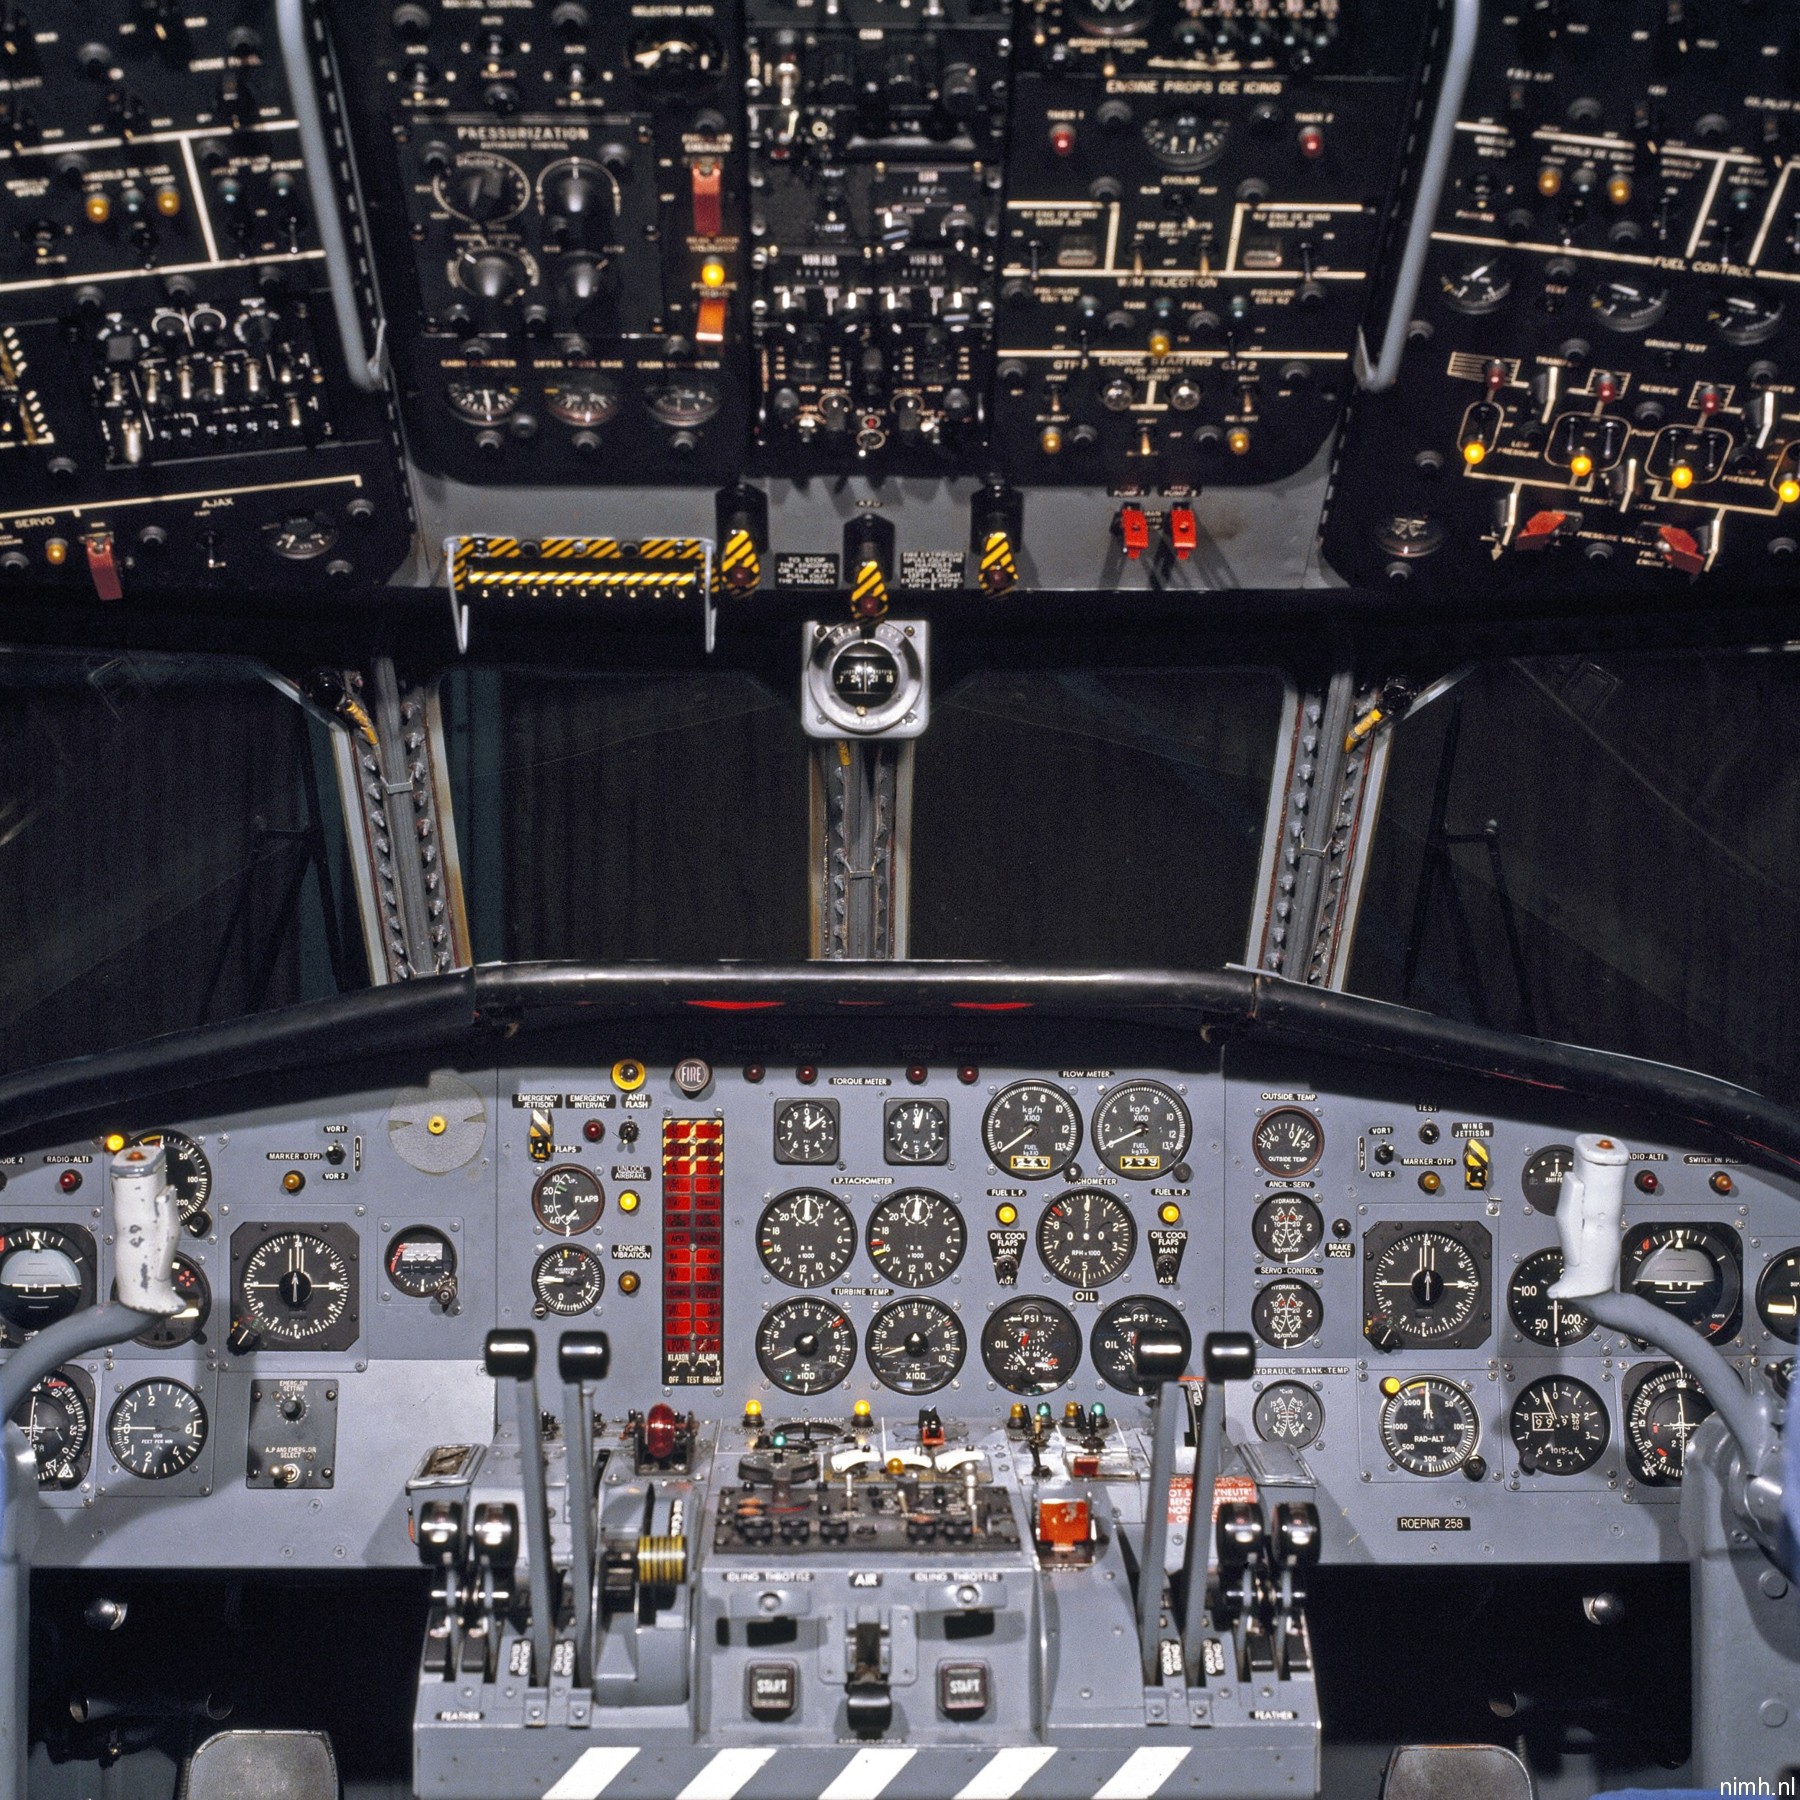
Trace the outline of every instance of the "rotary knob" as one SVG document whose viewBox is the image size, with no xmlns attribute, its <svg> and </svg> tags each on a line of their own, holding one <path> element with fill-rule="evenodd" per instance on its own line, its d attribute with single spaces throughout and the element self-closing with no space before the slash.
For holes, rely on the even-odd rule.
<svg viewBox="0 0 1800 1800">
<path fill-rule="evenodd" d="M 557 282 L 559 295 L 568 307 L 578 310 L 605 296 L 611 285 L 609 265 L 590 255 L 576 253 L 565 258 L 560 266 Z"/>
<path fill-rule="evenodd" d="M 488 301 L 500 303 L 514 296 L 521 285 L 521 270 L 515 259 L 498 251 L 466 252 L 459 265 L 459 280 L 465 289 Z"/>
<path fill-rule="evenodd" d="M 611 186 L 602 170 L 595 164 L 572 160 L 555 165 L 542 177 L 541 206 L 554 232 L 589 237 L 603 232 L 611 216 Z"/>
</svg>

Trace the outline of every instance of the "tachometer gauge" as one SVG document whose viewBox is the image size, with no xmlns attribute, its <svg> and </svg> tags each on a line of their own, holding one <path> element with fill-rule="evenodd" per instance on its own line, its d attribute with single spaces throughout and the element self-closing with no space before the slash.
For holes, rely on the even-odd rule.
<svg viewBox="0 0 1800 1800">
<path fill-rule="evenodd" d="M 1230 122 L 1194 107 L 1184 106 L 1150 120 L 1143 126 L 1143 140 L 1153 159 L 1164 168 L 1178 172 L 1192 172 L 1208 167 L 1223 154 L 1230 135 Z"/>
<path fill-rule="evenodd" d="M 1650 1485 L 1672 1485 L 1682 1480 L 1687 1442 L 1696 1428 L 1715 1410 L 1692 1377 L 1677 1364 L 1664 1363 L 1634 1371 L 1635 1384 L 1628 1389 L 1625 1432 L 1628 1466 L 1636 1479 Z"/>
<path fill-rule="evenodd" d="M 1639 1226 L 1626 1232 L 1619 1282 L 1716 1342 L 1735 1336 L 1741 1321 L 1742 1279 L 1740 1239 L 1732 1228 L 1712 1222 Z"/>
<path fill-rule="evenodd" d="M 857 1333 L 847 1314 L 835 1302 L 807 1297 L 780 1302 L 766 1313 L 756 1333 L 755 1348 L 759 1365 L 769 1381 L 788 1392 L 805 1396 L 834 1388 L 847 1377 L 857 1358 Z"/>
<path fill-rule="evenodd" d="M 1081 1356 L 1081 1332 L 1070 1312 L 1052 1299 L 1028 1295 L 1004 1303 L 989 1315 L 980 1339 L 984 1367 L 997 1384 L 1014 1394 L 1043 1395 L 1064 1384 L 1073 1375 Z"/>
<path fill-rule="evenodd" d="M 1533 1253 L 1519 1262 L 1508 1284 L 1507 1297 L 1510 1317 L 1519 1331 L 1534 1342 L 1549 1347 L 1565 1347 L 1585 1339 L 1594 1329 L 1594 1321 L 1570 1302 L 1551 1297 L 1549 1287 L 1561 1277 L 1564 1267 L 1562 1249 L 1552 1246 Z"/>
<path fill-rule="evenodd" d="M 1441 279 L 1441 290 L 1447 303 L 1456 310 L 1470 316 L 1485 316 L 1498 310 L 1511 294 L 1513 284 L 1510 272 L 1502 259 L 1491 256 L 1478 256 L 1458 266 L 1455 272 L 1445 274 Z"/>
<path fill-rule="evenodd" d="M 1365 1338 L 1378 1349 L 1391 1350 L 1407 1347 L 1471 1347 L 1486 1340 L 1491 1323 L 1488 1278 L 1492 1242 L 1484 1226 L 1459 1222 L 1412 1227 L 1387 1223 L 1373 1227 L 1365 1236 L 1364 1278 Z"/>
<path fill-rule="evenodd" d="M 1479 1438 L 1479 1423 L 1474 1405 L 1463 1389 L 1445 1378 L 1425 1376 L 1404 1381 L 1384 1405 L 1379 1428 L 1382 1443 L 1393 1463 L 1410 1474 L 1439 1478 L 1463 1467 L 1474 1452 Z"/>
<path fill-rule="evenodd" d="M 1128 1267 L 1136 1248 L 1137 1230 L 1129 1211 L 1117 1196 L 1095 1189 L 1078 1189 L 1058 1197 L 1047 1206 L 1037 1225 L 1037 1247 L 1044 1265 L 1054 1277 L 1077 1289 L 1094 1289 L 1120 1277 Z"/>
<path fill-rule="evenodd" d="M 1530 1383 L 1517 1396 L 1510 1415 L 1510 1433 L 1519 1456 L 1521 1472 L 1528 1475 L 1570 1476 L 1591 1468 L 1605 1452 L 1611 1429 L 1604 1405 L 1592 1388 L 1573 1378 L 1559 1375 L 1543 1377 Z"/>
<path fill-rule="evenodd" d="M 391 1239 L 384 1254 L 384 1265 L 388 1278 L 399 1291 L 413 1298 L 444 1300 L 447 1295 L 453 1295 L 458 1262 L 454 1245 L 448 1235 L 435 1227 L 420 1225 L 403 1229 Z"/>
<path fill-rule="evenodd" d="M 564 1164 L 544 1170 L 533 1186 L 532 1201 L 534 1213 L 546 1230 L 562 1236 L 575 1236 L 590 1230 L 602 1217 L 605 1201 L 603 1188 L 597 1178 L 587 1169 L 578 1165 Z"/>
<path fill-rule="evenodd" d="M 1152 1390 L 1139 1382 L 1135 1359 L 1137 1343 L 1144 1336 L 1172 1337 L 1182 1343 L 1184 1364 L 1191 1351 L 1191 1332 L 1184 1318 L 1171 1304 L 1154 1296 L 1137 1295 L 1122 1299 L 1105 1308 L 1089 1334 L 1089 1354 L 1097 1373 L 1108 1385 L 1124 1393 L 1145 1396 Z"/>
<path fill-rule="evenodd" d="M 238 1322 L 249 1326 L 269 1348 L 346 1349 L 356 1336 L 356 1278 L 347 1249 L 340 1246 L 341 1227 L 274 1229 L 254 1243 L 243 1258 L 236 1279 Z"/>
<path fill-rule="evenodd" d="M 81 1228 L 22 1224 L 0 1227 L 0 1337 L 10 1347 L 93 1302 L 95 1295 L 95 1253 L 92 1238 Z"/>
<path fill-rule="evenodd" d="M 211 1221 L 201 1224 L 210 1202 L 212 1172 L 208 1160 L 200 1146 L 193 1138 L 176 1131 L 160 1130 L 137 1134 L 129 1140 L 130 1147 L 163 1147 L 166 1152 L 166 1168 L 169 1184 L 174 1189 L 181 1221 L 203 1236 Z"/>
<path fill-rule="evenodd" d="M 1285 1444 L 1294 1449 L 1306 1448 L 1318 1439 L 1324 1424 L 1324 1404 L 1316 1392 L 1298 1382 L 1274 1382 L 1258 1396 L 1253 1409 L 1253 1423 L 1260 1437 L 1267 1441 Z"/>
<path fill-rule="evenodd" d="M 938 1301 L 920 1297 L 897 1301 L 877 1311 L 867 1332 L 867 1361 L 877 1380 L 892 1391 L 911 1396 L 930 1394 L 946 1386 L 960 1371 L 966 1355 L 966 1333 L 955 1313 Z"/>
<path fill-rule="evenodd" d="M 547 1249 L 534 1264 L 531 1279 L 537 1315 L 575 1316 L 589 1311 L 603 1296 L 605 1284 L 604 1266 L 593 1251 L 583 1246 L 564 1244 Z"/>
<path fill-rule="evenodd" d="M 180 1381 L 154 1377 L 132 1385 L 119 1396 L 108 1415 L 107 1445 L 120 1467 L 144 1480 L 166 1480 L 187 1470 L 200 1456 L 208 1436 L 208 1416 L 200 1396 Z"/>
<path fill-rule="evenodd" d="M 1775 1258 L 1767 1265 L 1758 1283 L 1756 1294 L 1757 1312 L 1764 1326 L 1772 1335 L 1789 1344 L 1800 1342 L 1800 1249 L 1790 1250 Z"/>
<path fill-rule="evenodd" d="M 1318 1293 L 1309 1283 L 1295 1279 L 1283 1279 L 1269 1283 L 1258 1292 L 1252 1307 L 1252 1326 L 1264 1343 L 1280 1349 L 1292 1349 L 1316 1335 L 1323 1324 L 1324 1308 Z"/>
<path fill-rule="evenodd" d="M 820 1165 L 836 1162 L 839 1152 L 839 1110 L 837 1101 L 804 1098 L 777 1102 L 774 1117 L 774 1158 L 777 1163 L 792 1165 Z"/>
<path fill-rule="evenodd" d="M 889 1164 L 928 1165 L 945 1163 L 949 1153 L 949 1109 L 946 1102 L 933 1099 L 909 1099 L 886 1102 L 884 1109 L 884 1157 Z"/>
<path fill-rule="evenodd" d="M 204 1342 L 204 1329 L 211 1310 L 212 1298 L 210 1286 L 202 1269 L 186 1257 L 177 1255 L 174 1262 L 173 1282 L 184 1304 L 179 1312 L 161 1319 L 132 1341 L 138 1345 L 157 1350 L 177 1348 L 192 1342 Z"/>
<path fill-rule="evenodd" d="M 1554 1216 L 1560 1196 L 1562 1178 L 1574 1165 L 1574 1149 L 1568 1144 L 1552 1144 L 1535 1151 L 1525 1162 L 1521 1175 L 1521 1184 L 1524 1197 L 1535 1211 Z"/>
<path fill-rule="evenodd" d="M 32 1447 L 36 1461 L 39 1488 L 65 1491 L 78 1486 L 87 1474 L 92 1426 L 92 1389 L 86 1376 L 75 1369 L 62 1369 L 43 1377 L 12 1413 L 11 1422 L 21 1428 Z"/>
<path fill-rule="evenodd" d="M 1257 1124 L 1252 1135 L 1252 1149 L 1258 1163 L 1268 1172 L 1279 1177 L 1296 1177 L 1308 1173 L 1319 1161 L 1323 1147 L 1323 1132 L 1317 1120 L 1309 1113 L 1297 1107 L 1286 1107 L 1267 1113 Z"/>
<path fill-rule="evenodd" d="M 1113 1089 L 1096 1108 L 1093 1121 L 1093 1147 L 1103 1164 L 1114 1173 L 1130 1179 L 1145 1179 L 1164 1174 L 1183 1160 L 1191 1138 L 1191 1123 L 1186 1107 L 1172 1090 L 1154 1081 L 1132 1081 Z"/>
<path fill-rule="evenodd" d="M 1294 1262 L 1309 1256 L 1322 1240 L 1325 1225 L 1319 1207 L 1308 1197 L 1295 1193 L 1274 1194 L 1260 1204 L 1252 1220 L 1252 1236 L 1257 1248 L 1266 1259 L 1279 1262 Z"/>
<path fill-rule="evenodd" d="M 943 1195 L 922 1188 L 901 1192 L 881 1201 L 870 1215 L 866 1236 L 869 1257 L 879 1273 L 899 1287 L 927 1288 L 947 1279 L 960 1264 L 967 1244 L 967 1226 L 959 1209 Z"/>
<path fill-rule="evenodd" d="M 1070 1164 L 1080 1146 L 1082 1131 L 1081 1114 L 1067 1093 L 1047 1082 L 1030 1080 L 1013 1083 L 994 1098 L 983 1117 L 983 1142 L 993 1166 L 1010 1175 L 1039 1179 L 1055 1175 Z"/>
<path fill-rule="evenodd" d="M 829 1193 L 802 1188 L 775 1198 L 762 1212 L 755 1232 L 761 1263 L 775 1279 L 790 1287 L 802 1288 L 826 1285 L 842 1274 L 855 1254 L 857 1228 L 849 1209 Z"/>
<path fill-rule="evenodd" d="M 1784 321 L 1785 307 L 1779 298 L 1752 292 L 1740 292 L 1726 295 L 1713 302 L 1708 311 L 1709 323 L 1720 338 L 1735 347 L 1752 347 L 1766 342 L 1779 331 Z"/>
<path fill-rule="evenodd" d="M 1623 277 L 1605 280 L 1590 295 L 1589 310 L 1596 323 L 1613 332 L 1626 335 L 1641 334 L 1656 325 L 1668 311 L 1669 295 L 1667 288 Z"/>
</svg>

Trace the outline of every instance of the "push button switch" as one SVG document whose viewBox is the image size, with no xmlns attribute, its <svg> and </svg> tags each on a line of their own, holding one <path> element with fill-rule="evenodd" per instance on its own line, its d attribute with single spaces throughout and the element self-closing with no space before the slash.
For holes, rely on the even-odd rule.
<svg viewBox="0 0 1800 1800">
<path fill-rule="evenodd" d="M 752 1718 L 765 1722 L 777 1722 L 789 1718 L 796 1709 L 798 1701 L 798 1669 L 792 1662 L 752 1664 L 746 1673 L 746 1708 Z"/>
<path fill-rule="evenodd" d="M 990 1705 L 990 1670 L 986 1662 L 946 1663 L 938 1665 L 938 1703 L 940 1712 L 948 1719 L 959 1721 L 974 1721 L 985 1717 Z"/>
</svg>

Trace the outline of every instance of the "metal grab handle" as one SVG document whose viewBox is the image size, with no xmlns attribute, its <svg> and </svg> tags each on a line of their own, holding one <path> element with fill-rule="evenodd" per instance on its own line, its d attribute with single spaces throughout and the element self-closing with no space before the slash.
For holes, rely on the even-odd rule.
<svg viewBox="0 0 1800 1800">
<path fill-rule="evenodd" d="M 382 391 L 385 374 L 385 323 L 378 320 L 373 355 L 367 350 L 362 313 L 351 274 L 350 250 L 338 204 L 337 185 L 309 45 L 304 0 L 275 0 L 281 54 L 300 135 L 302 156 L 314 197 L 334 314 L 351 383 L 364 392 Z"/>
<path fill-rule="evenodd" d="M 1370 368 L 1366 341 L 1359 331 L 1356 361 L 1357 385 L 1365 392 L 1386 392 L 1396 381 L 1423 276 L 1425 259 L 1448 173 L 1458 121 L 1467 92 L 1480 26 L 1480 0 L 1453 0 L 1453 23 L 1442 83 L 1426 149 L 1419 188 L 1408 231 L 1378 362 Z"/>
</svg>

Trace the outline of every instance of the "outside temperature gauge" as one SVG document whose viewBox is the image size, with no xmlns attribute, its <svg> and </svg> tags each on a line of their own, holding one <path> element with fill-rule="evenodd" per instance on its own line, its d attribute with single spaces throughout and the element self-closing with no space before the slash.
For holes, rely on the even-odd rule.
<svg viewBox="0 0 1800 1800">
<path fill-rule="evenodd" d="M 1306 1174 L 1317 1165 L 1323 1150 L 1323 1131 L 1317 1120 L 1309 1113 L 1298 1107 L 1286 1107 L 1270 1112 L 1257 1123 L 1252 1136 L 1252 1149 L 1258 1163 L 1269 1173 L 1285 1179 Z"/>
</svg>

